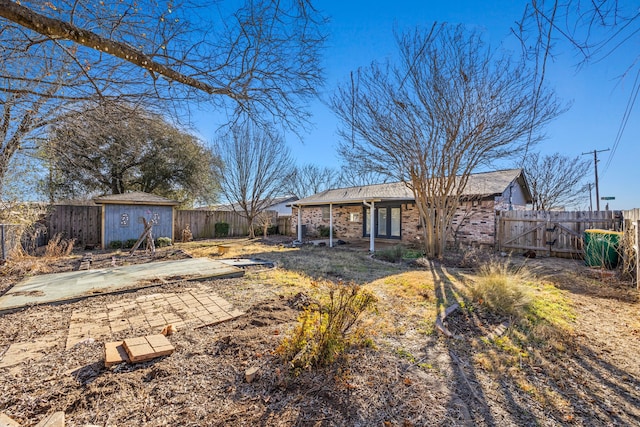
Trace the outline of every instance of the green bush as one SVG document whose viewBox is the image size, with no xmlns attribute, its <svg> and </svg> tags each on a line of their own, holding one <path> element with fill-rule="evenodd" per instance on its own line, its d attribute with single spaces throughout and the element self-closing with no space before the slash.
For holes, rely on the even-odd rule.
<svg viewBox="0 0 640 427">
<path fill-rule="evenodd" d="M 109 248 L 114 249 L 121 249 L 122 247 L 122 241 L 118 240 L 114 240 L 109 243 Z"/>
<path fill-rule="evenodd" d="M 277 234 L 278 229 L 277 226 L 269 226 L 267 230 L 267 235 L 272 235 Z M 257 236 L 262 236 L 264 233 L 264 228 L 262 227 L 254 227 L 254 234 Z"/>
<path fill-rule="evenodd" d="M 160 248 L 163 247 L 171 246 L 172 245 L 172 241 L 171 238 L 167 237 L 158 237 L 155 241 L 155 246 Z"/>
<path fill-rule="evenodd" d="M 229 232 L 229 224 L 225 222 L 219 222 L 214 224 L 214 234 L 216 238 L 224 237 L 228 236 Z"/>
<path fill-rule="evenodd" d="M 398 262 L 404 259 L 414 260 L 423 257 L 424 253 L 420 250 L 408 248 L 402 245 L 396 245 L 390 248 L 381 250 L 375 253 L 376 258 L 389 262 Z"/>
<path fill-rule="evenodd" d="M 316 230 L 317 230 L 319 237 L 330 237 L 330 227 L 322 225 L 318 225 Z M 333 229 L 333 237 L 337 237 L 336 236 L 335 226 Z"/>
<path fill-rule="evenodd" d="M 133 248 L 133 247 L 138 240 L 139 239 L 127 239 L 127 240 L 123 242 L 123 248 L 128 249 Z"/>
<path fill-rule="evenodd" d="M 366 337 L 366 332 L 360 325 L 361 316 L 366 312 L 375 310 L 377 299 L 371 292 L 364 290 L 355 284 L 347 285 L 327 282 L 321 286 L 324 292 L 317 298 L 319 302 L 317 306 L 308 308 L 301 314 L 293 331 L 283 339 L 277 351 L 288 362 L 295 372 L 312 367 L 327 366 L 335 361 L 352 346 L 370 344 L 371 340 Z"/>
</svg>

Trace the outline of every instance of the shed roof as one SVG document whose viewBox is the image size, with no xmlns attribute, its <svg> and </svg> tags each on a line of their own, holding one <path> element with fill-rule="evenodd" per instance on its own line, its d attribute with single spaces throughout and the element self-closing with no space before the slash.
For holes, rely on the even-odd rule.
<svg viewBox="0 0 640 427">
<path fill-rule="evenodd" d="M 355 203 L 365 201 L 393 201 L 414 200 L 413 192 L 402 182 L 387 183 L 327 190 L 297 201 L 291 205 L 320 205 L 332 203 Z M 530 192 L 522 169 L 511 169 L 498 171 L 478 173 L 470 175 L 462 196 L 473 197 L 487 197 L 501 194 L 516 180 L 522 186 L 527 200 L 531 199 Z"/>
<path fill-rule="evenodd" d="M 96 204 L 116 204 L 139 205 L 161 205 L 174 206 L 179 204 L 179 202 L 174 200 L 148 193 L 142 192 L 129 192 L 127 193 L 102 196 L 93 199 Z"/>
</svg>

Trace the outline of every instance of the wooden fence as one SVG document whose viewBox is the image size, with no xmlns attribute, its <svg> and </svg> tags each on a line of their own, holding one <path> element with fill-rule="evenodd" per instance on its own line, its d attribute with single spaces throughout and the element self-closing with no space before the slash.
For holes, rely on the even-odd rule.
<svg viewBox="0 0 640 427">
<path fill-rule="evenodd" d="M 76 246 L 81 247 L 101 245 L 101 224 L 102 220 L 101 207 L 97 206 L 61 205 L 55 205 L 45 220 L 45 224 L 47 228 L 46 239 L 45 243 L 59 232 L 66 239 L 76 239 Z"/>
<path fill-rule="evenodd" d="M 0 261 L 6 260 L 11 254 L 20 244 L 20 233 L 23 229 L 19 225 L 11 224 L 0 224 Z"/>
<path fill-rule="evenodd" d="M 45 220 L 46 233 L 42 233 L 36 246 L 46 245 L 49 239 L 59 233 L 66 239 L 76 239 L 76 247 L 98 246 L 101 241 L 101 206 L 55 205 Z M 240 237 L 248 235 L 248 220 L 236 212 L 192 210 L 176 210 L 174 217 L 174 240 L 180 242 L 183 230 L 188 224 L 194 239 L 215 238 L 215 223 L 222 222 L 229 224 L 229 237 Z M 277 225 L 281 233 L 285 234 L 290 227 L 290 217 L 277 217 L 276 211 L 267 211 L 272 216 L 271 220 L 273 225 Z"/>
<path fill-rule="evenodd" d="M 571 212 L 557 211 L 502 211 L 497 218 L 497 230 L 496 239 L 498 249 L 502 251 L 516 250 L 531 251 L 557 257 L 581 257 L 583 253 L 583 235 L 585 230 L 592 229 L 621 230 L 622 224 L 622 216 L 619 211 L 575 211 Z"/>
<path fill-rule="evenodd" d="M 182 237 L 182 232 L 188 224 L 194 239 L 215 238 L 215 224 L 222 222 L 229 224 L 229 237 L 236 237 L 248 235 L 248 220 L 235 212 L 219 211 L 191 210 L 177 210 L 174 216 L 174 241 L 181 241 Z"/>
<path fill-rule="evenodd" d="M 238 237 L 247 236 L 249 229 L 248 220 L 239 213 L 228 211 L 183 210 L 175 211 L 174 222 L 174 241 L 181 241 L 182 237 L 182 232 L 188 224 L 194 239 L 206 239 L 215 237 L 215 224 L 222 222 L 229 224 L 228 237 Z M 280 234 L 284 234 L 287 229 L 281 227 L 281 223 L 290 224 L 290 222 L 286 223 L 286 219 L 291 217 L 278 217 L 277 211 L 264 211 L 269 217 L 270 225 L 277 226 Z M 253 227 L 260 227 L 259 221 L 257 220 Z"/>
<path fill-rule="evenodd" d="M 624 222 L 623 253 L 623 272 L 632 275 L 635 273 L 635 277 L 637 289 L 640 290 L 640 207 L 632 210 L 623 211 Z"/>
<path fill-rule="evenodd" d="M 291 225 L 291 216 L 278 216 L 277 220 L 278 234 L 288 236 L 292 234 Z"/>
</svg>

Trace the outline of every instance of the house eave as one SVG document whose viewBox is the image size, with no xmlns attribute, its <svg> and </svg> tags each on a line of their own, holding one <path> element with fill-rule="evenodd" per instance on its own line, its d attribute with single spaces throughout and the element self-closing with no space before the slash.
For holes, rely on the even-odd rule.
<svg viewBox="0 0 640 427">
<path fill-rule="evenodd" d="M 296 207 L 305 206 L 303 207 L 318 206 L 326 206 L 331 204 L 336 205 L 360 205 L 364 203 L 369 203 L 373 202 L 376 203 L 395 202 L 408 203 L 406 202 L 412 203 L 416 200 L 413 199 L 401 198 L 363 198 L 359 199 L 340 199 L 328 201 L 313 201 L 300 203 L 294 202 L 290 204 L 287 204 L 287 206 Z"/>
</svg>

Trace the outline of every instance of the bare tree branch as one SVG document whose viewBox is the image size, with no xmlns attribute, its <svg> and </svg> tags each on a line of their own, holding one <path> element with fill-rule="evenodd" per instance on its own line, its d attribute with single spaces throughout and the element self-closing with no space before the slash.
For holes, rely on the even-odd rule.
<svg viewBox="0 0 640 427">
<path fill-rule="evenodd" d="M 72 41 L 76 43 L 114 56 L 134 64 L 151 72 L 164 76 L 169 79 L 195 88 L 209 94 L 224 95 L 234 97 L 241 97 L 225 88 L 217 88 L 196 79 L 183 74 L 170 67 L 164 65 L 153 60 L 151 56 L 124 43 L 111 40 L 89 31 L 68 23 L 39 14 L 11 0 L 0 0 L 0 16 L 52 39 L 59 39 Z"/>
</svg>

